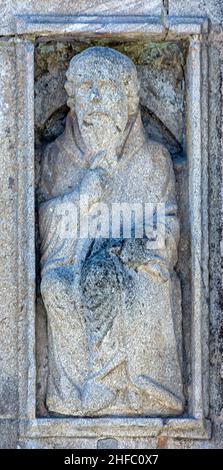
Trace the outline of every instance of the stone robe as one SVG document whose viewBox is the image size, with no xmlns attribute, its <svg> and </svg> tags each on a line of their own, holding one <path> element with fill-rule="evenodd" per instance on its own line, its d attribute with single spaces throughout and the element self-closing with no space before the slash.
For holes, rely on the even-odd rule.
<svg viewBox="0 0 223 470">
<path fill-rule="evenodd" d="M 102 159 L 97 166 L 86 158 L 83 143 L 75 120 L 68 114 L 65 132 L 47 147 L 44 157 L 41 188 L 45 200 L 40 207 L 41 266 L 42 272 L 41 291 L 47 313 L 48 323 L 49 369 L 47 395 L 47 404 L 49 411 L 59 414 L 78 416 L 86 415 L 91 416 L 114 414 L 125 415 L 169 416 L 181 414 L 184 404 L 181 370 L 181 306 L 179 281 L 174 270 L 177 260 L 177 248 L 179 237 L 179 227 L 175 194 L 175 183 L 171 158 L 164 147 L 146 138 L 139 113 L 127 130 L 119 150 L 119 157 L 107 162 Z M 111 208 L 111 203 L 164 203 L 166 208 L 165 229 L 165 246 L 160 250 L 155 250 L 150 259 L 145 240 L 136 238 L 128 239 L 97 238 L 79 239 L 72 235 L 74 216 L 72 207 L 77 207 L 80 201 L 81 187 L 88 187 L 89 174 L 97 174 L 98 166 L 105 169 L 104 188 L 95 195 L 96 180 L 93 191 L 90 195 L 90 213 L 97 209 L 97 204 L 102 202 Z M 61 232 L 61 216 L 64 212 L 67 219 L 67 238 Z"/>
</svg>

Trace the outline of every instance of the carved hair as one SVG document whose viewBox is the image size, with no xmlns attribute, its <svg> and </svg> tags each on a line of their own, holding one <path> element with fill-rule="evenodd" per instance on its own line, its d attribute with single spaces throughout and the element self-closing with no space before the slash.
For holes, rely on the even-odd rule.
<svg viewBox="0 0 223 470">
<path fill-rule="evenodd" d="M 139 91 L 140 87 L 136 68 L 131 59 L 116 50 L 106 47 L 91 47 L 76 55 L 71 60 L 66 76 L 67 77 L 66 88 L 68 95 L 73 101 L 74 97 L 74 89 L 76 82 L 76 78 L 78 75 L 78 70 L 80 66 L 85 69 L 88 68 L 89 64 L 93 62 L 95 67 L 97 63 L 103 62 L 103 66 L 109 70 L 114 80 L 118 82 L 122 81 L 126 88 L 126 92 L 128 99 L 129 113 L 129 118 L 136 114 L 139 102 Z"/>
</svg>

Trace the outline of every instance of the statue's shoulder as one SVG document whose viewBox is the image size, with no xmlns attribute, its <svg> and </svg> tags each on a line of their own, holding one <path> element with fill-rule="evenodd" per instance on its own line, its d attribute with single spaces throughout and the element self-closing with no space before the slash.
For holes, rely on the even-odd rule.
<svg viewBox="0 0 223 470">
<path fill-rule="evenodd" d="M 55 186 L 57 182 L 60 165 L 61 154 L 60 147 L 61 135 L 52 142 L 46 145 L 42 155 L 41 168 L 40 191 L 44 199 L 47 199 L 53 195 Z"/>
<path fill-rule="evenodd" d="M 42 196 L 42 199 L 46 200 L 63 194 L 72 188 L 76 173 L 78 169 L 78 164 L 76 152 L 76 147 L 74 143 L 69 141 L 65 132 L 59 136 L 52 142 L 47 145 L 43 153 L 42 159 L 41 170 L 40 192 Z"/>
<path fill-rule="evenodd" d="M 148 147 L 149 154 L 154 164 L 157 168 L 158 170 L 159 166 L 161 170 L 170 171 L 170 170 L 173 166 L 172 160 L 169 152 L 166 147 L 162 144 L 158 142 L 148 139 L 147 143 Z"/>
<path fill-rule="evenodd" d="M 152 172 L 159 176 L 164 180 L 175 179 L 174 175 L 173 164 L 171 156 L 168 150 L 165 146 L 158 142 L 148 139 L 147 142 L 148 156 L 150 164 L 150 172 L 152 166 Z"/>
<path fill-rule="evenodd" d="M 65 152 L 64 151 L 63 147 L 64 137 L 64 133 L 60 134 L 55 140 L 48 144 L 46 146 L 43 153 L 43 157 L 42 164 L 43 173 L 44 175 L 44 172 L 46 177 L 48 172 L 52 178 L 53 175 L 53 171 L 60 165 Z"/>
</svg>

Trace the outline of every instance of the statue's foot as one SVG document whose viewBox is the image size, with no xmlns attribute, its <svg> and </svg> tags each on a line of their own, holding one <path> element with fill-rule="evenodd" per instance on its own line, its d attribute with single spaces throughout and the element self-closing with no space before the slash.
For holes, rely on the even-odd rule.
<svg viewBox="0 0 223 470">
<path fill-rule="evenodd" d="M 182 399 L 176 395 L 152 380 L 148 377 L 142 376 L 136 376 L 131 378 L 132 387 L 129 391 L 129 398 L 132 405 L 134 407 L 137 409 L 141 402 L 140 396 L 144 396 L 143 403 L 144 403 L 143 407 L 144 409 L 148 407 L 155 414 L 172 415 L 180 415 L 183 411 L 183 405 L 184 403 Z"/>
<path fill-rule="evenodd" d="M 106 408 L 114 402 L 115 398 L 115 394 L 107 387 L 101 383 L 97 383 L 93 381 L 88 381 L 85 386 L 82 395 L 82 407 L 83 411 L 88 412 L 95 412 Z"/>
</svg>

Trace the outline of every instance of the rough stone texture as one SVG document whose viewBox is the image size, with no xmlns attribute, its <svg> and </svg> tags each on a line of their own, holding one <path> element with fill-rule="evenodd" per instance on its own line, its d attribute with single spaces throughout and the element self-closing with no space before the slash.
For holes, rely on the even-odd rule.
<svg viewBox="0 0 223 470">
<path fill-rule="evenodd" d="M 140 94 L 143 121 L 149 135 L 167 146 L 172 154 L 182 153 L 183 131 L 183 114 L 185 86 L 184 81 L 186 48 L 186 43 L 155 43 L 115 42 L 110 40 L 90 41 L 81 41 L 69 42 L 40 42 L 36 49 L 35 92 L 35 113 L 37 132 L 37 139 L 49 141 L 58 136 L 64 128 L 64 119 L 68 110 L 66 103 L 66 93 L 64 88 L 65 80 L 65 74 L 69 59 L 89 46 L 99 45 L 112 47 L 132 58 L 136 65 L 141 83 Z M 163 86 L 165 82 L 165 93 Z"/>
<path fill-rule="evenodd" d="M 123 0 L 121 3 L 117 0 L 109 0 L 105 2 L 104 0 L 83 0 L 81 3 L 70 0 L 60 0 L 55 5 L 55 2 L 51 0 L 47 2 L 44 0 L 40 0 L 37 5 L 34 0 L 16 0 L 17 11 L 20 13 L 39 13 L 43 14 L 58 13 L 67 15 L 70 14 L 94 14 L 98 12 L 109 14 L 113 13 L 120 14 L 122 13 L 127 14 L 160 14 L 162 4 L 161 0 L 150 0 L 147 2 L 140 0 L 136 0 L 133 2 L 130 0 Z"/>
<path fill-rule="evenodd" d="M 13 4 L 14 2 L 6 0 L 1 0 L 0 3 L 0 34 L 3 35 L 7 35 L 14 34 L 15 32 L 15 24 L 14 13 Z"/>
<path fill-rule="evenodd" d="M 169 0 L 169 13 L 177 17 L 184 15 L 192 17 L 197 16 L 209 16 L 211 33 L 209 39 L 209 164 L 210 190 L 209 194 L 210 238 L 210 296 L 209 300 L 210 324 L 210 414 L 213 425 L 212 440 L 191 439 L 176 439 L 164 436 L 150 440 L 118 439 L 118 447 L 129 448 L 138 446 L 156 448 L 222 448 L 223 437 L 222 422 L 223 395 L 222 388 L 222 288 L 220 244 L 222 237 L 221 223 L 222 199 L 221 195 L 222 121 L 222 53 L 223 47 L 222 34 L 216 35 L 215 31 L 222 33 L 222 2 L 217 0 L 203 1 L 192 0 L 188 2 L 178 0 Z M 17 433 L 15 422 L 10 419 L 16 417 L 17 400 L 17 372 L 16 349 L 17 340 L 16 325 L 17 312 L 16 305 L 17 299 L 16 284 L 17 257 L 16 248 L 16 225 L 10 223 L 16 218 L 16 194 L 14 181 L 17 181 L 16 168 L 15 147 L 13 133 L 15 118 L 15 100 L 17 87 L 13 87 L 16 74 L 14 40 L 10 44 L 3 41 L 5 46 L 1 48 L 1 76 L 7 71 L 1 84 L 3 90 L 0 96 L 4 103 L 0 110 L 1 124 L 1 144 L 4 143 L 1 171 L 1 186 L 5 189 L 0 193 L 1 223 L 3 213 L 6 224 L 3 230 L 1 225 L 1 261 L 0 265 L 1 283 L 0 290 L 2 319 L 8 311 L 7 320 L 3 320 L 1 332 L 2 344 L 0 358 L 3 370 L 0 390 L 4 398 L 6 394 L 10 397 L 5 407 L 5 399 L 1 403 L 2 411 L 0 427 L 0 447 L 16 447 Z M 106 15 L 114 13 L 116 2 L 52 2 L 12 1 L 0 0 L 0 35 L 16 34 L 16 22 L 12 15 L 13 9 L 18 12 L 59 13 L 70 14 L 73 7 L 73 13 L 82 12 L 100 14 L 100 10 L 107 6 Z M 77 439 L 54 437 L 38 438 L 30 436 L 29 440 L 20 437 L 20 447 L 57 447 L 61 446 L 73 448 L 84 447 L 97 447 L 99 440 L 106 438 L 99 435 L 97 439 Z M 63 120 L 67 109 L 60 109 L 59 115 L 44 123 L 40 133 L 45 133 L 46 139 L 53 140 L 63 129 Z M 125 5 L 124 13 L 154 13 L 159 16 L 164 2 L 130 2 L 131 10 Z M 179 166 L 176 158 L 176 165 L 178 185 L 177 192 L 186 194 L 188 186 L 186 169 L 177 170 Z M 180 278 L 184 286 L 183 292 L 184 302 L 188 304 L 188 311 L 190 311 L 190 292 L 187 281 L 191 273 L 187 272 Z M 190 339 L 188 333 L 189 317 L 186 316 L 184 329 L 187 333 L 183 350 L 188 350 Z M 164 133 L 163 127 L 158 124 L 157 141 L 162 140 Z M 40 341 L 37 345 L 41 350 L 39 364 L 43 365 L 45 356 Z M 184 197 L 178 203 L 182 211 L 189 208 Z M 188 242 L 186 224 L 183 220 L 184 235 L 183 248 Z M 150 124 L 151 134 L 154 135 L 157 118 Z M 186 361 L 186 376 L 190 378 L 189 357 Z M 164 14 L 166 28 L 168 25 L 168 10 Z M 27 402 L 25 387 L 23 391 L 23 403 Z M 24 370 L 28 371 L 27 364 L 21 360 Z M 40 333 L 45 334 L 40 320 Z M 159 99 L 155 109 L 159 112 Z M 169 132 L 166 140 L 170 146 Z M 175 147 L 175 133 L 172 139 Z M 59 100 L 64 99 L 58 92 Z M 171 98 L 171 89 L 167 101 Z M 165 80 L 169 77 L 164 72 Z M 44 410 L 38 412 L 43 416 Z M 43 86 L 48 82 L 43 80 Z M 144 124 L 147 117 L 145 112 Z M 174 152 L 169 149 L 174 157 Z M 189 218 L 186 214 L 185 221 Z M 160 23 L 164 20 L 160 18 Z"/>
<path fill-rule="evenodd" d="M 0 436 L 0 442 L 5 442 L 6 436 L 11 433 L 11 440 L 8 445 L 14 447 L 13 440 L 17 433 L 18 422 L 14 421 L 20 412 L 20 417 L 25 415 L 28 402 L 27 386 L 20 389 L 19 385 L 23 372 L 30 377 L 31 370 L 27 362 L 27 344 L 26 335 L 21 335 L 21 325 L 27 322 L 27 310 L 35 321 L 31 306 L 34 301 L 34 284 L 31 273 L 35 273 L 34 250 L 34 234 L 32 227 L 34 205 L 32 204 L 34 187 L 26 171 L 30 174 L 34 161 L 30 139 L 29 125 L 24 117 L 28 114 L 30 115 L 30 124 L 33 129 L 32 112 L 33 95 L 29 92 L 33 88 L 32 63 L 29 56 L 31 42 L 12 40 L 1 40 L 0 46 L 2 67 L 1 72 L 1 97 L 2 101 L 1 116 L 1 144 L 2 148 L 1 183 L 1 194 L 0 198 L 1 208 L 1 286 L 0 290 L 1 300 L 1 378 L 0 382 L 1 398 L 1 417 L 9 419 L 8 426 L 4 419 L 1 431 L 6 428 L 6 433 Z M 27 295 L 27 288 L 31 290 L 31 296 Z M 29 71 L 27 67 L 27 58 L 29 63 Z M 26 86 L 26 94 L 22 88 Z M 20 407 L 22 400 L 25 405 Z M 24 222 L 18 225 L 18 220 Z M 22 250 L 26 244 L 26 251 Z M 30 203 L 27 204 L 26 196 Z"/>
<path fill-rule="evenodd" d="M 210 74 L 216 79 L 211 81 L 210 88 L 209 114 L 210 118 L 209 127 L 209 147 L 210 157 L 209 161 L 210 183 L 210 205 L 209 209 L 210 217 L 210 237 L 211 241 L 210 248 L 210 330 L 210 382 L 211 386 L 210 391 L 210 412 L 214 423 L 213 430 L 213 446 L 216 438 L 216 445 L 223 449 L 223 415 L 222 411 L 223 405 L 223 384 L 221 372 L 222 368 L 223 334 L 222 311 L 223 306 L 222 299 L 222 252 L 220 249 L 222 241 L 222 222 L 220 224 L 222 208 L 222 113 L 222 96 L 223 58 L 222 54 L 223 44 L 216 39 L 211 42 L 209 54 L 210 60 Z"/>
<path fill-rule="evenodd" d="M 17 362 L 17 294 L 16 290 L 17 282 L 17 234 L 16 223 L 17 189 L 16 152 L 16 146 L 15 142 L 16 136 L 15 107 L 16 72 L 15 65 L 15 47 L 13 43 L 0 41 L 0 59 L 1 63 L 0 80 L 0 94 L 1 98 L 0 121 L 1 157 L 0 182 L 1 189 L 0 198 L 0 274 L 1 278 L 0 297 L 0 325 L 1 331 L 0 366 L 0 447 L 6 445 L 10 447 L 14 441 L 14 435 L 16 431 L 15 424 L 7 424 L 6 418 L 11 419 L 16 418 L 18 406 L 18 385 Z M 1 432 L 5 429 L 4 433 Z"/>
<path fill-rule="evenodd" d="M 55 0 L 40 0 L 38 3 L 33 0 L 0 0 L 0 35 L 10 35 L 16 33 L 16 27 L 17 15 L 34 14 L 57 15 L 59 14 L 64 15 L 94 15 L 98 14 L 109 15 L 155 15 L 161 23 L 166 16 L 168 11 L 171 16 L 181 16 L 185 15 L 190 17 L 192 12 L 193 16 L 208 16 L 215 28 L 220 26 L 223 16 L 222 4 L 221 0 L 192 0 L 188 3 L 183 0 L 169 0 L 164 2 L 163 0 L 151 0 L 147 1 L 137 0 L 124 0 L 121 2 L 118 0 L 86 0 L 79 2 L 74 2 L 71 0 L 61 0 L 55 4 Z"/>
<path fill-rule="evenodd" d="M 168 0 L 169 8 L 169 16 L 186 16 L 190 17 L 195 16 L 201 17 L 199 16 L 208 17 L 211 21 L 211 23 L 214 27 L 222 25 L 223 13 L 223 5 L 221 0 L 195 0 L 191 1 L 177 0 Z"/>
<path fill-rule="evenodd" d="M 150 0 L 147 2 L 140 0 L 135 0 L 133 3 L 132 0 L 122 0 L 122 3 L 118 0 L 82 0 L 80 3 L 72 0 L 61 0 L 56 2 L 53 0 L 41 0 L 37 2 L 34 0 L 0 0 L 0 34 L 5 35 L 16 34 L 16 15 L 35 14 L 43 14 L 48 15 L 52 14 L 71 15 L 86 14 L 93 15 L 97 14 L 110 15 L 114 14 L 118 15 L 122 14 L 126 15 L 127 14 L 132 15 L 139 14 L 155 15 L 160 16 L 162 9 L 162 0 Z"/>
<path fill-rule="evenodd" d="M 183 287 L 184 307 L 184 339 L 185 343 L 184 350 L 184 364 L 185 370 L 184 374 L 185 378 L 185 382 L 189 384 L 189 396 L 191 393 L 190 376 L 191 374 L 189 366 L 191 361 L 189 353 L 191 351 L 190 342 L 190 311 L 191 307 L 190 302 L 190 293 L 188 281 L 190 276 L 188 258 L 188 241 L 189 237 L 188 232 L 188 199 L 187 190 L 188 186 L 187 179 L 187 168 L 181 164 L 179 165 L 176 159 L 175 166 L 177 171 L 178 187 L 178 195 L 183 214 L 182 225 L 182 235 L 181 240 L 182 244 L 181 253 L 181 268 L 179 268 L 179 274 L 180 272 Z M 162 62 L 162 53 L 159 51 L 162 50 L 162 44 L 160 49 L 156 44 L 155 49 L 155 58 L 160 57 L 160 61 L 158 58 L 158 64 L 167 61 L 164 59 Z M 197 96 L 197 85 L 192 85 L 193 93 L 191 96 L 191 105 L 193 108 L 193 103 L 196 102 Z M 199 147 L 197 147 L 199 140 L 194 134 L 192 149 L 196 145 L 196 156 L 199 156 Z M 193 109 L 191 109 L 191 122 L 194 121 Z M 185 75 L 185 70 L 181 68 L 181 77 Z M 40 415 L 44 414 L 44 410 L 41 405 Z M 196 57 L 196 45 L 194 51 Z M 162 129 L 161 127 L 160 135 L 162 135 Z M 199 80 L 199 73 L 196 79 Z M 179 60 L 179 65 L 181 64 L 181 60 Z M 199 70 L 199 61 L 197 66 Z M 196 175 L 195 177 L 195 186 L 196 184 Z M 199 281 L 197 284 L 199 290 Z M 37 74 L 37 83 L 38 81 L 38 73 Z M 163 57 L 165 58 L 165 52 Z M 193 164 L 195 166 L 195 160 Z M 37 67 L 37 72 L 39 68 Z M 185 270 L 186 265 L 187 269 Z M 150 65 L 151 67 L 151 60 Z M 205 75 L 205 68 L 204 73 Z M 174 151 L 173 156 L 174 158 Z M 193 170 L 192 175 L 193 177 Z"/>
<path fill-rule="evenodd" d="M 180 293 L 174 268 L 177 261 L 177 248 L 179 237 L 179 226 L 175 196 L 175 183 L 171 159 L 163 147 L 145 138 L 139 110 L 139 83 L 135 66 L 126 56 L 108 47 L 92 47 L 77 55 L 71 60 L 67 73 L 66 89 L 70 111 L 67 117 L 65 133 L 46 148 L 42 164 L 41 190 L 46 201 L 40 205 L 41 273 L 41 291 L 48 317 L 49 371 L 47 393 L 47 407 L 50 412 L 68 415 L 92 415 L 103 414 L 164 416 L 182 414 L 183 404 L 182 383 L 177 344 L 181 336 L 181 322 Z M 143 234 L 144 224 L 138 211 L 134 225 L 135 234 L 112 232 L 120 216 L 114 205 L 124 203 L 131 210 L 137 202 L 144 211 L 144 204 L 154 204 L 153 210 L 157 210 L 156 204 L 165 203 L 165 231 L 162 235 L 164 247 L 154 242 L 154 248 L 149 247 L 149 235 Z M 63 213 L 69 212 L 69 219 L 73 221 L 73 213 L 78 207 L 84 197 L 88 197 L 89 213 L 89 222 L 95 218 L 102 202 L 110 212 L 114 211 L 112 223 L 105 227 L 106 232 L 94 230 L 83 236 L 78 222 L 79 233 L 75 240 L 73 223 L 64 231 Z M 174 308 L 175 296 L 178 304 L 177 313 Z"/>
<path fill-rule="evenodd" d="M 6 419 L 2 419 L 1 417 L 0 424 L 0 449 L 13 449 L 17 447 L 18 437 L 18 423 L 16 420 Z"/>
<path fill-rule="evenodd" d="M 50 439 L 41 439 L 37 440 L 33 439 L 28 442 L 20 441 L 19 447 L 26 449 L 87 449 L 157 449 L 157 439 L 132 439 L 128 438 L 116 440 L 114 439 L 74 439 L 65 439 L 67 440 L 59 439 L 52 438 Z"/>
<path fill-rule="evenodd" d="M 168 43 L 164 44 L 158 44 L 112 43 L 117 50 L 126 53 L 132 57 L 137 66 L 139 76 L 141 80 L 141 107 L 144 124 L 149 136 L 168 146 L 176 163 L 182 153 L 183 135 L 184 74 L 186 45 Z M 93 43 L 77 42 L 71 43 L 40 43 L 36 50 L 36 73 L 35 102 L 37 138 L 37 148 L 36 183 L 38 188 L 39 163 L 41 156 L 41 149 L 49 141 L 62 132 L 67 111 L 66 96 L 64 92 L 65 72 L 68 65 L 68 59 Z M 38 386 L 37 390 L 38 408 L 40 416 L 46 414 L 44 406 L 47 375 L 47 361 L 46 324 L 41 298 L 39 298 L 38 305 L 39 313 L 37 327 L 38 340 L 37 345 L 37 356 Z M 181 243 L 182 247 L 178 271 L 181 275 L 183 284 L 189 285 L 184 267 L 188 258 L 188 218 L 183 216 L 182 223 Z M 181 194 L 179 194 L 179 203 L 187 207 L 187 196 L 183 186 L 187 187 L 187 171 L 184 164 L 175 163 L 179 167 L 177 173 L 178 192 L 181 186 Z M 159 93 L 159 83 L 161 90 L 164 82 L 169 84 L 167 93 Z M 176 129 L 177 123 L 177 138 L 174 138 L 168 127 Z M 179 299 L 179 303 L 176 311 L 181 310 L 179 293 L 175 294 Z M 185 299 L 184 318 L 187 318 L 186 310 L 187 310 Z M 179 213 L 186 214 L 186 209 Z M 150 91 L 150 99 L 148 99 L 148 91 Z M 183 171 L 184 177 L 180 178 Z M 179 346 L 181 341 L 179 336 Z"/>
</svg>

